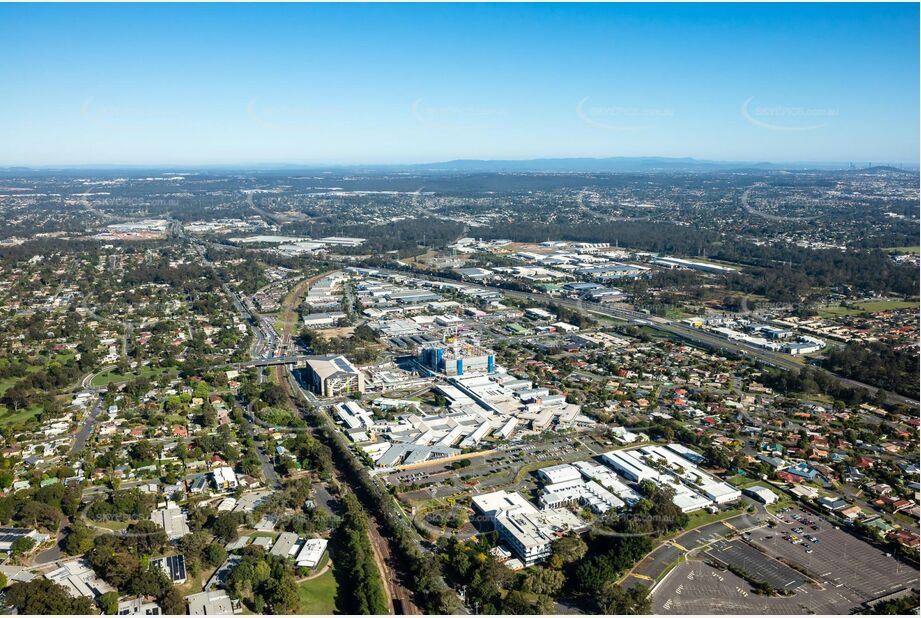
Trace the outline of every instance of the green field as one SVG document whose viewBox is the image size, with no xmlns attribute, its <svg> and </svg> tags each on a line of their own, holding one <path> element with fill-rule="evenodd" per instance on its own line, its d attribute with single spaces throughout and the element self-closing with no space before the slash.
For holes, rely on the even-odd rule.
<svg viewBox="0 0 921 618">
<path fill-rule="evenodd" d="M 823 308 L 818 310 L 819 315 L 826 318 L 831 317 L 860 315 L 874 312 L 889 311 L 903 309 L 918 309 L 921 305 L 918 301 L 884 300 L 877 301 L 865 301 L 852 304 L 857 308 L 851 308 L 839 306 L 832 306 Z"/>
<path fill-rule="evenodd" d="M 0 404 L 0 425 L 14 425 L 26 422 L 38 414 L 42 411 L 42 407 L 37 405 L 15 412 L 10 411 L 4 406 Z"/>
<path fill-rule="evenodd" d="M 121 374 L 114 370 L 105 371 L 94 376 L 91 382 L 91 386 L 106 386 L 112 383 L 129 381 L 137 377 L 143 376 L 153 380 L 158 379 L 165 374 L 175 375 L 175 369 L 142 367 L 138 370 L 132 371 L 126 374 Z"/>
<path fill-rule="evenodd" d="M 693 529 L 704 525 L 731 518 L 742 513 L 742 509 L 736 508 L 724 511 L 720 511 L 716 513 L 710 513 L 705 510 L 700 510 L 690 514 L 688 523 L 684 528 L 684 530 L 678 531 L 674 534 L 679 535 L 684 531 Z"/>
<path fill-rule="evenodd" d="M 904 254 L 916 254 L 921 253 L 921 247 L 917 246 L 905 246 L 901 247 L 891 247 L 885 248 L 882 250 L 893 253 Z"/>
<path fill-rule="evenodd" d="M 332 614 L 336 612 L 336 600 L 337 584 L 331 568 L 318 577 L 300 583 L 298 588 L 300 605 L 298 610 L 299 614 L 309 615 Z"/>
</svg>

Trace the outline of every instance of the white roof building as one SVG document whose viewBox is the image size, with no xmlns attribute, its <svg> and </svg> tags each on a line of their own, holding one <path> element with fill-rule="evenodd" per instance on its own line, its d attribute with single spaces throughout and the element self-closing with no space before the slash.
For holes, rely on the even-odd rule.
<svg viewBox="0 0 921 618">
<path fill-rule="evenodd" d="M 539 510 L 519 494 L 505 491 L 498 491 L 473 497 L 473 507 L 494 523 L 495 527 L 503 541 L 508 544 L 525 565 L 531 565 L 548 557 L 551 553 L 550 543 L 570 530 L 580 531 L 585 529 L 586 523 L 566 509 L 551 509 Z"/>
<path fill-rule="evenodd" d="M 238 482 L 234 470 L 228 466 L 222 466 L 212 469 L 212 480 L 217 490 L 232 490 L 237 488 Z"/>
<path fill-rule="evenodd" d="M 154 510 L 149 519 L 164 529 L 169 540 L 176 540 L 190 533 L 187 523 L 187 519 L 185 513 L 174 503 L 168 500 L 166 508 Z"/>
<path fill-rule="evenodd" d="M 212 591 L 202 592 L 185 597 L 188 604 L 188 615 L 228 615 L 240 613 L 240 606 L 239 601 L 232 600 L 225 590 L 210 590 Z"/>
<path fill-rule="evenodd" d="M 315 568 L 319 563 L 328 545 L 327 539 L 317 539 L 309 539 L 305 541 L 297 555 L 295 563 L 297 567 Z"/>
<path fill-rule="evenodd" d="M 564 483 L 568 481 L 581 480 L 582 476 L 579 470 L 571 464 L 561 464 L 539 469 L 537 475 L 544 480 L 551 484 L 555 484 Z"/>
<path fill-rule="evenodd" d="M 63 586 L 72 597 L 87 597 L 91 599 L 116 589 L 97 576 L 87 561 L 80 559 L 69 561 L 63 564 L 57 569 L 45 574 L 46 579 Z"/>
</svg>

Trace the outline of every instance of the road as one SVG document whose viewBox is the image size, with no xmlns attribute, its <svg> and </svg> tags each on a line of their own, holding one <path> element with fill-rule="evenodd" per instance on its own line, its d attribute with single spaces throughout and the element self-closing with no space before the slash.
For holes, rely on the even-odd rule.
<svg viewBox="0 0 921 618">
<path fill-rule="evenodd" d="M 80 429 L 76 435 L 74 443 L 71 448 L 70 455 L 74 455 L 82 451 L 92 432 L 100 411 L 103 404 L 103 397 L 98 397 L 96 403 L 86 416 Z"/>
<path fill-rule="evenodd" d="M 388 606 L 391 613 L 422 614 L 412 600 L 412 592 L 402 582 L 395 563 L 388 538 L 383 534 L 376 519 L 369 516 L 369 535 L 376 564 L 384 583 L 388 599 Z M 297 322 L 295 310 L 300 299 L 312 283 L 329 273 L 323 274 L 300 281 L 285 298 L 278 319 L 283 328 L 281 333 L 272 332 L 284 353 L 294 328 Z M 283 387 L 287 395 L 289 408 L 296 411 L 303 411 L 297 398 L 298 394 L 312 404 L 317 403 L 317 399 L 300 388 L 290 367 L 283 365 L 275 365 L 274 369 L 276 382 Z M 238 312 L 253 326 L 259 328 L 274 329 L 267 320 L 256 320 L 243 303 L 224 283 L 224 291 L 230 295 Z M 341 472 L 334 468 L 333 475 L 343 488 L 348 490 L 348 484 L 341 481 Z M 204 256 L 204 250 L 201 244 L 194 243 L 205 263 L 211 265 Z M 264 453 L 259 457 L 265 466 Z M 278 348 L 271 353 L 279 353 Z"/>
<path fill-rule="evenodd" d="M 251 406 L 247 406 L 244 412 L 243 426 L 248 435 L 253 438 L 257 456 L 260 462 L 265 481 L 271 488 L 276 490 L 281 488 L 281 482 L 279 477 L 271 460 L 265 452 L 262 446 L 261 442 L 257 441 L 252 425 L 254 418 Z"/>
</svg>

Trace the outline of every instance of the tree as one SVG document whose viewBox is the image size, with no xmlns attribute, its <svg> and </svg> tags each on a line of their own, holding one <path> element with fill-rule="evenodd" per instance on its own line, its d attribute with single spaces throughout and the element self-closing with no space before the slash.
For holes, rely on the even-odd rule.
<svg viewBox="0 0 921 618">
<path fill-rule="evenodd" d="M 211 524 L 211 530 L 214 535 L 226 543 L 230 542 L 238 538 L 238 527 L 240 523 L 240 513 L 224 512 L 216 516 Z"/>
<path fill-rule="evenodd" d="M 5 603 L 15 608 L 19 614 L 68 615 L 88 614 L 93 613 L 93 604 L 87 597 L 72 597 L 63 586 L 46 579 L 37 578 L 27 582 L 17 582 L 11 585 L 5 592 Z"/>
<path fill-rule="evenodd" d="M 277 579 L 271 579 L 266 582 L 264 596 L 268 609 L 275 614 L 285 614 L 297 609 L 299 602 L 299 596 L 298 587 L 292 575 L 287 572 Z"/>
<path fill-rule="evenodd" d="M 167 544 L 168 539 L 164 530 L 158 525 L 152 521 L 148 520 L 143 520 L 130 524 L 126 530 L 127 534 L 124 538 L 124 544 L 131 546 L 136 553 L 149 555 L 161 550 Z"/>
<path fill-rule="evenodd" d="M 59 528 L 64 516 L 60 509 L 54 506 L 33 500 L 31 500 L 22 506 L 17 517 L 20 522 L 30 524 L 36 528 L 44 528 L 55 533 Z"/>
<path fill-rule="evenodd" d="M 532 571 L 525 576 L 522 587 L 525 592 L 553 597 L 562 589 L 565 579 L 563 573 L 559 571 L 540 567 L 535 567 Z"/>
<path fill-rule="evenodd" d="M 100 596 L 97 602 L 101 611 L 107 615 L 114 615 L 118 613 L 119 595 L 117 591 L 109 591 Z"/>
<path fill-rule="evenodd" d="M 81 520 L 77 520 L 68 529 L 68 534 L 63 540 L 61 544 L 65 552 L 71 555 L 77 555 L 82 554 L 92 549 L 93 545 L 94 531 Z"/>
<path fill-rule="evenodd" d="M 651 614 L 651 606 L 647 589 L 642 586 L 630 589 L 624 589 L 612 582 L 604 587 L 601 591 L 598 603 L 602 613 L 616 615 L 628 615 Z"/>
<path fill-rule="evenodd" d="M 176 588 L 171 586 L 169 592 L 157 600 L 162 610 L 165 615 L 186 615 L 186 601 L 180 592 Z"/>
<path fill-rule="evenodd" d="M 11 552 L 14 554 L 20 554 L 27 553 L 35 547 L 36 543 L 33 538 L 26 536 L 21 536 L 14 541 L 11 546 Z"/>
<path fill-rule="evenodd" d="M 565 564 L 573 562 L 582 558 L 587 551 L 588 547 L 579 535 L 575 534 L 568 534 L 555 540 L 551 543 L 551 547 L 553 554 L 559 556 L 560 560 Z"/>
<path fill-rule="evenodd" d="M 214 543 L 208 546 L 205 555 L 206 560 L 208 564 L 213 567 L 219 567 L 227 559 L 228 553 L 226 549 L 222 545 Z"/>
</svg>

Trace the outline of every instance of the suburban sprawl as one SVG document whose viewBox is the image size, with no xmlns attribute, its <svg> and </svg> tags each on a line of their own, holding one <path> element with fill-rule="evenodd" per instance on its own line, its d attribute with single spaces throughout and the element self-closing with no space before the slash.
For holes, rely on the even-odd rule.
<svg viewBox="0 0 921 618">
<path fill-rule="evenodd" d="M 919 607 L 919 173 L 884 167 L 828 171 L 755 168 L 603 173 L 394 171 L 284 171 L 108 170 L 44 173 L 7 169 L 0 176 L 0 608 L 19 614 L 704 614 L 910 613 Z"/>
</svg>

